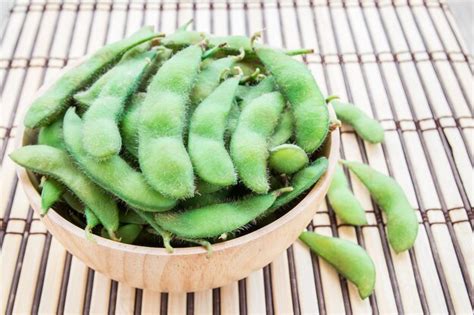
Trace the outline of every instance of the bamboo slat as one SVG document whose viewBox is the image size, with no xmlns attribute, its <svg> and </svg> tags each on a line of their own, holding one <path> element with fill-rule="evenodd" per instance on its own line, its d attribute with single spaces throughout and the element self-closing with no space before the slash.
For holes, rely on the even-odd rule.
<svg viewBox="0 0 474 315">
<path fill-rule="evenodd" d="M 141 0 L 73 0 L 64 2 L 53 0 L 21 0 L 14 3 L 4 27 L 0 49 L 0 243 L 2 254 L 2 313 L 90 313 L 201 314 L 344 313 L 473 313 L 474 256 L 472 252 L 473 194 L 472 178 L 474 122 L 472 104 L 473 62 L 446 2 L 441 0 L 379 1 L 274 0 L 270 1 L 246 0 L 209 1 Z M 372 201 L 366 189 L 354 175 L 349 176 L 351 188 L 366 211 L 368 224 L 357 229 L 341 222 L 324 202 L 307 229 L 351 240 L 366 248 L 376 265 L 377 279 L 374 296 L 362 301 L 353 285 L 339 277 L 332 267 L 311 253 L 302 242 L 297 241 L 268 266 L 249 275 L 246 279 L 215 290 L 185 294 L 167 294 L 138 290 L 115 282 L 91 270 L 66 252 L 59 242 L 47 233 L 32 210 L 16 178 L 14 163 L 7 157 L 14 149 L 22 112 L 29 106 L 33 94 L 43 83 L 51 80 L 60 68 L 71 61 L 132 33 L 142 25 L 153 25 L 162 32 L 169 33 L 193 17 L 192 29 L 219 34 L 251 34 L 264 29 L 263 40 L 273 46 L 291 49 L 302 47 L 315 48 L 315 54 L 297 58 L 306 61 L 325 95 L 334 94 L 353 103 L 382 123 L 386 131 L 385 143 L 374 146 L 361 140 L 349 126 L 342 126 L 341 158 L 364 162 L 395 178 L 404 189 L 419 218 L 420 226 L 418 238 L 413 249 L 398 255 L 390 249 L 386 235 L 384 214 Z"/>
</svg>

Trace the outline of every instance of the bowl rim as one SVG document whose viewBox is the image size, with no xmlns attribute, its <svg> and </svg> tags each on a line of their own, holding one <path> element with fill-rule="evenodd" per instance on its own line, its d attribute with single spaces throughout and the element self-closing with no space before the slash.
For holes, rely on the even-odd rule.
<svg viewBox="0 0 474 315">
<path fill-rule="evenodd" d="M 329 131 L 326 139 L 330 139 L 331 143 L 329 148 L 328 159 L 328 168 L 324 174 L 300 202 L 282 216 L 270 223 L 252 232 L 227 241 L 212 244 L 212 248 L 213 254 L 233 248 L 239 247 L 269 233 L 274 232 L 281 226 L 288 223 L 306 209 L 305 205 L 309 204 L 319 196 L 324 190 L 324 186 L 329 186 L 331 178 L 339 158 L 340 134 L 339 127 Z M 93 235 L 94 241 L 97 245 L 125 252 L 168 257 L 173 256 L 184 256 L 200 254 L 207 254 L 207 250 L 201 246 L 185 247 L 181 248 L 177 246 L 172 253 L 161 247 L 150 247 L 121 243 L 104 238 L 98 235 Z M 38 213 L 37 206 L 41 204 L 41 198 L 39 193 L 35 188 L 28 174 L 28 170 L 14 163 L 16 168 L 17 175 L 34 211 Z M 41 220 L 48 220 L 55 224 L 59 225 L 65 230 L 86 241 L 85 231 L 67 220 L 52 208 L 50 208 L 47 215 L 43 217 L 39 216 Z M 55 82 L 56 82 L 63 73 L 84 61 L 90 54 L 73 61 L 59 71 L 36 91 L 28 103 L 31 105 L 32 101 L 38 97 Z M 19 137 L 16 139 L 15 148 L 21 148 L 25 139 L 25 133 L 27 129 L 23 124 L 23 120 L 30 106 L 25 106 L 20 114 L 20 124 L 18 130 Z M 336 116 L 332 106 L 328 104 L 330 119 L 334 120 Z"/>
</svg>

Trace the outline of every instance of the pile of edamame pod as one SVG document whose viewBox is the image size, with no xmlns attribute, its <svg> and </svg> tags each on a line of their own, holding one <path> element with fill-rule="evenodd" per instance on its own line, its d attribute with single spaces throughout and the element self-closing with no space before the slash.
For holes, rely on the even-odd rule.
<svg viewBox="0 0 474 315">
<path fill-rule="evenodd" d="M 94 233 L 120 242 L 149 246 L 163 246 L 172 252 L 174 246 L 203 245 L 211 252 L 211 244 L 232 238 L 266 224 L 292 208 L 326 171 L 329 162 L 320 153 L 329 131 L 341 122 L 330 121 L 327 104 L 331 102 L 339 120 L 352 126 L 363 139 L 375 144 L 383 140 L 383 128 L 353 105 L 332 97 L 325 100 L 307 66 L 291 57 L 312 52 L 305 49 L 287 51 L 273 48 L 257 43 L 258 35 L 218 37 L 187 29 L 190 21 L 169 35 L 157 34 L 149 27 L 144 27 L 129 37 L 101 48 L 87 59 L 66 72 L 33 102 L 24 120 L 25 127 L 38 130 L 37 144 L 24 146 L 9 155 L 15 162 L 41 176 L 42 216 L 53 206 L 68 219 L 85 229 L 87 237 L 93 240 Z M 394 180 L 361 163 L 340 161 L 360 179 L 386 214 L 388 240 L 397 253 L 410 248 L 415 240 L 418 226 L 416 217 L 401 188 Z M 361 297 L 365 298 L 373 291 L 376 273 L 372 261 L 362 248 L 345 240 L 304 232 L 300 237 L 313 251 L 331 264 L 358 287 Z M 348 224 L 361 225 L 366 223 L 364 210 L 350 190 L 343 170 L 339 165 L 328 192 L 328 199 L 336 214 Z"/>
</svg>

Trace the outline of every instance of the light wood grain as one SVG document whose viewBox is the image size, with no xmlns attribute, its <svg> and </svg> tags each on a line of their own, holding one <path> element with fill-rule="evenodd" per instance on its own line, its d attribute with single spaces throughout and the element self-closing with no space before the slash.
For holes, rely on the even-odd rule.
<svg viewBox="0 0 474 315">
<path fill-rule="evenodd" d="M 45 235 L 38 234 L 36 235 L 30 235 L 28 241 L 22 266 L 21 273 L 17 290 L 22 295 L 17 295 L 12 313 L 19 314 L 26 314 L 31 312 L 36 285 L 32 284 L 32 279 L 37 279 L 40 265 L 33 262 L 41 260 L 41 256 L 43 251 Z"/>
<path fill-rule="evenodd" d="M 39 308 L 39 314 L 49 314 L 56 313 L 59 299 L 66 256 L 66 251 L 58 241 L 52 238 L 48 256 L 48 262 L 46 268 L 45 275 Z"/>
<path fill-rule="evenodd" d="M 162 293 L 149 290 L 145 290 L 143 291 L 142 300 L 142 304 L 141 313 L 147 315 L 157 314 L 160 312 L 161 302 L 161 294 Z"/>
<path fill-rule="evenodd" d="M 90 313 L 99 315 L 100 314 L 107 314 L 109 307 L 109 298 L 111 287 L 111 280 L 100 273 L 96 272 L 94 274 L 94 279 L 90 305 Z"/>
<path fill-rule="evenodd" d="M 239 297 L 238 282 L 233 282 L 229 284 L 220 288 L 220 297 L 221 313 L 224 314 L 236 315 L 239 314 Z"/>
</svg>

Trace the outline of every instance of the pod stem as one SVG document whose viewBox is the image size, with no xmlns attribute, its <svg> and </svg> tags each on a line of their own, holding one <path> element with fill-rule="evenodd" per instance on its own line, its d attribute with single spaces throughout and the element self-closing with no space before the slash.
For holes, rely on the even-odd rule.
<svg viewBox="0 0 474 315">
<path fill-rule="evenodd" d="M 260 74 L 261 69 L 257 67 L 255 71 L 251 74 L 244 77 L 240 80 L 240 83 L 247 83 L 248 81 L 255 80 Z"/>
<path fill-rule="evenodd" d="M 94 237 L 94 233 L 93 235 L 92 230 L 93 227 L 89 225 L 88 224 L 85 228 L 86 239 L 93 242 L 97 242 L 96 241 Z"/>
<path fill-rule="evenodd" d="M 219 81 L 225 80 L 231 72 L 231 69 L 229 68 L 225 68 L 225 70 L 224 68 L 219 76 Z"/>
<path fill-rule="evenodd" d="M 173 253 L 174 249 L 170 243 L 173 238 L 172 234 L 169 232 L 160 229 L 161 232 L 160 232 L 154 227 L 146 230 L 150 233 L 158 236 L 162 238 L 164 246 L 168 253 Z"/>
<path fill-rule="evenodd" d="M 115 241 L 120 242 L 121 240 L 121 238 L 117 237 L 117 234 L 116 236 L 115 231 L 111 230 L 108 229 L 107 232 L 109 235 L 110 239 Z"/>
<path fill-rule="evenodd" d="M 285 51 L 285 54 L 289 56 L 296 56 L 303 55 L 312 54 L 314 53 L 314 49 L 310 48 L 306 49 L 307 48 L 301 48 L 303 49 L 299 49 L 289 50 Z"/>
<path fill-rule="evenodd" d="M 261 30 L 256 32 L 251 36 L 250 43 L 252 48 L 254 48 L 255 42 L 261 38 L 263 33 L 264 29 Z"/>
<path fill-rule="evenodd" d="M 284 187 L 274 191 L 273 194 L 276 194 L 277 197 L 284 193 L 290 192 L 293 191 L 293 187 L 289 186 L 288 187 Z"/>
<path fill-rule="evenodd" d="M 326 103 L 330 103 L 332 101 L 336 99 L 340 99 L 340 97 L 336 95 L 331 95 L 326 98 Z"/>
<path fill-rule="evenodd" d="M 202 239 L 193 239 L 176 236 L 176 238 L 180 240 L 185 241 L 203 246 L 207 251 L 207 257 L 209 257 L 211 256 L 213 252 L 212 245 L 209 241 Z"/>
<path fill-rule="evenodd" d="M 174 250 L 170 243 L 170 242 L 172 238 L 172 234 L 169 232 L 161 228 L 150 213 L 146 213 L 140 210 L 133 208 L 129 208 L 135 212 L 153 228 L 152 230 L 154 234 L 161 236 L 163 240 L 164 245 L 166 249 L 171 254 Z"/>
<path fill-rule="evenodd" d="M 245 57 L 245 50 L 242 48 L 239 49 L 239 54 L 234 56 L 233 57 L 235 61 L 240 61 L 244 59 Z"/>
<path fill-rule="evenodd" d="M 227 46 L 227 43 L 222 43 L 209 49 L 204 52 L 201 59 L 204 60 L 208 58 L 213 56 L 214 55 L 224 47 Z"/>
<path fill-rule="evenodd" d="M 182 31 L 186 31 L 186 30 L 189 26 L 190 25 L 194 22 L 194 19 L 191 19 L 189 20 L 184 24 L 178 27 L 179 28 L 175 31 L 177 32 Z"/>
<path fill-rule="evenodd" d="M 242 77 L 243 75 L 243 71 L 240 66 L 236 66 L 232 68 L 231 71 L 232 74 L 237 77 Z M 233 73 L 233 71 L 235 72 L 237 73 Z"/>
<path fill-rule="evenodd" d="M 332 121 L 329 127 L 329 131 L 331 132 L 338 128 L 340 128 L 342 125 L 341 121 L 337 119 L 333 121 Z"/>
</svg>

